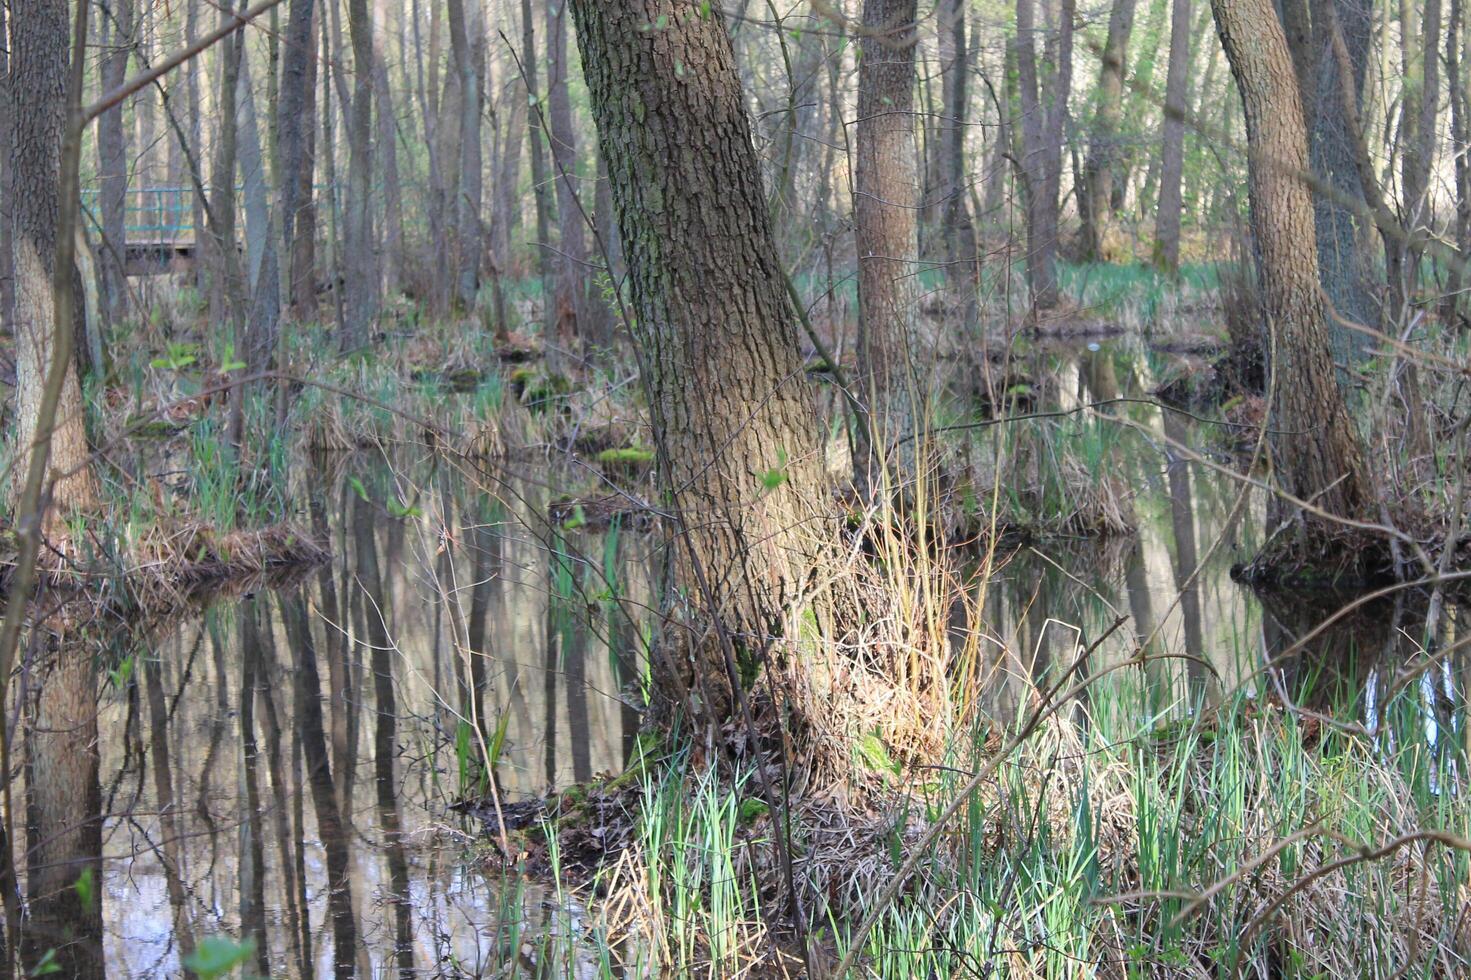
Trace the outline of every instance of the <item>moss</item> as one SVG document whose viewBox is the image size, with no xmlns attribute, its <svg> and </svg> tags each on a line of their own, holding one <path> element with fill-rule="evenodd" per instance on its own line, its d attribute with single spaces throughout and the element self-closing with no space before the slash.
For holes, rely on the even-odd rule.
<svg viewBox="0 0 1471 980">
<path fill-rule="evenodd" d="M 600 465 L 611 467 L 630 469 L 636 469 L 651 465 L 656 457 L 653 450 L 642 447 L 623 447 L 606 449 L 598 453 L 595 458 Z"/>
<path fill-rule="evenodd" d="M 144 439 L 168 439 L 180 431 L 185 427 L 171 421 L 151 416 L 135 416 L 126 422 L 126 429 L 130 437 Z"/>
</svg>

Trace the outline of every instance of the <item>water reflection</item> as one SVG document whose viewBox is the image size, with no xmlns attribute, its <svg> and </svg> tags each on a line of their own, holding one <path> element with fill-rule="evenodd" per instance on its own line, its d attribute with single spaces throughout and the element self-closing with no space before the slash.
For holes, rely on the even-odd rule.
<svg viewBox="0 0 1471 980">
<path fill-rule="evenodd" d="M 250 971 L 272 977 L 471 975 L 530 968 L 521 936 L 580 927 L 579 911 L 532 884 L 482 872 L 480 825 L 462 823 L 448 805 L 465 793 L 523 800 L 622 767 L 640 720 L 623 692 L 638 686 L 659 562 L 653 541 L 617 529 L 549 528 L 544 517 L 558 475 L 534 469 L 485 493 L 439 462 L 389 467 L 379 458 L 330 459 L 306 481 L 303 518 L 332 543 L 333 562 L 169 623 L 118 631 L 55 615 L 32 633 L 21 678 L 27 822 L 25 961 L 51 954 L 73 976 L 173 976 L 207 936 L 254 939 Z M 1407 593 L 1353 615 L 1303 642 L 1332 611 L 1289 597 L 1262 601 L 1231 583 L 1228 567 L 1253 548 L 1264 505 L 1216 473 L 1162 447 L 1207 444 L 1193 420 L 1146 405 L 1121 405 L 1141 424 L 1109 449 L 1116 477 L 1134 490 L 1139 533 L 1103 542 L 1045 542 L 1020 552 L 983 585 L 987 651 L 1003 651 L 982 675 L 986 703 L 1005 716 L 1026 708 L 1035 682 L 1053 680 L 1096 640 L 1093 670 L 1148 654 L 1111 696 L 1083 699 L 1072 716 L 1085 725 L 1100 712 L 1119 712 L 1142 727 L 1208 710 L 1239 691 L 1322 724 L 1355 724 L 1391 752 L 1409 736 L 1429 746 L 1424 780 L 1436 793 L 1460 788 L 1465 660 L 1456 641 L 1460 612 L 1449 606 L 1429 638 L 1425 597 Z M 1159 368 L 1126 349 L 1036 354 L 1066 367 L 1038 378 L 1039 403 L 1076 405 L 1139 393 Z M 90 868 L 96 888 L 75 887 Z"/>
<path fill-rule="evenodd" d="M 448 807 L 463 792 L 480 792 L 490 777 L 504 800 L 527 798 L 621 767 L 638 721 L 621 691 L 636 679 L 649 591 L 647 543 L 625 533 L 546 529 L 547 480 L 514 485 L 495 502 L 444 470 L 427 470 L 420 481 L 361 457 L 315 474 L 305 515 L 333 541 L 333 563 L 146 632 L 33 630 L 23 681 L 28 704 L 23 731 L 29 813 L 23 883 L 29 901 L 23 935 L 27 965 L 49 957 L 68 975 L 173 976 L 205 938 L 223 935 L 255 943 L 246 970 L 264 976 L 475 975 L 521 957 L 516 930 L 575 929 L 578 913 L 529 884 L 481 872 L 479 825 L 464 824 Z"/>
</svg>

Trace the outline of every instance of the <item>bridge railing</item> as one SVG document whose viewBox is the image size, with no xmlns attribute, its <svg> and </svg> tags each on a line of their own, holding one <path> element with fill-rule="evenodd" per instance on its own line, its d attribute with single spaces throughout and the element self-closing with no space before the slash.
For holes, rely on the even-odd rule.
<svg viewBox="0 0 1471 980">
<path fill-rule="evenodd" d="M 186 187 L 147 187 L 127 190 L 125 197 L 125 235 L 129 242 L 178 243 L 192 243 L 196 237 L 193 204 L 193 189 Z M 85 188 L 81 191 L 82 203 L 91 231 L 101 226 L 99 189 Z"/>
</svg>

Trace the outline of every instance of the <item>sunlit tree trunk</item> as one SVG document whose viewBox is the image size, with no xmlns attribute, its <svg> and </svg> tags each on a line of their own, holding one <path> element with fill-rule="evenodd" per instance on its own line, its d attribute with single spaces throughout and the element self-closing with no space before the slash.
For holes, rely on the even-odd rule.
<svg viewBox="0 0 1471 980">
<path fill-rule="evenodd" d="M 1084 219 L 1083 234 L 1086 253 L 1094 259 L 1105 258 L 1113 215 L 1118 131 L 1122 117 L 1124 72 L 1135 11 L 1135 0 L 1113 0 L 1095 98 L 1096 105 L 1080 197 L 1080 210 Z"/>
<path fill-rule="evenodd" d="M 576 0 L 572 5 L 594 115 L 605 156 L 628 269 L 635 316 L 635 341 L 642 354 L 655 432 L 663 447 L 663 486 L 678 491 L 677 503 L 690 520 L 689 546 L 709 577 L 718 609 L 744 638 L 765 636 L 807 573 L 803 564 L 828 532 L 820 521 L 828 509 L 812 391 L 805 381 L 794 321 L 778 261 L 730 42 L 719 9 L 681 0 Z"/>
<path fill-rule="evenodd" d="M 1319 281 L 1312 193 L 1305 180 L 1308 164 L 1307 138 L 1294 68 L 1284 31 L 1269 0 L 1211 0 L 1214 17 L 1241 96 L 1247 126 L 1251 214 L 1275 375 L 1270 410 L 1274 469 L 1280 486 L 1335 516 L 1361 517 L 1372 499 L 1358 437 L 1336 383 Z"/>
<path fill-rule="evenodd" d="M 856 139 L 854 220 L 858 260 L 859 333 L 857 394 L 868 410 L 869 457 L 854 460 L 859 481 L 876 490 L 880 483 L 882 457 L 887 456 L 903 469 L 901 460 L 913 455 L 916 415 L 923 403 L 920 374 L 916 369 L 919 248 L 916 216 L 920 199 L 913 97 L 917 5 L 915 0 L 866 0 L 863 9 L 864 32 L 860 45 Z"/>
<path fill-rule="evenodd" d="M 9 470 L 12 505 L 17 501 L 28 467 L 29 453 L 39 431 L 42 394 L 55 340 L 54 325 L 53 271 L 59 206 L 59 177 L 68 65 L 67 5 L 61 0 L 20 0 L 11 4 L 11 91 L 15 105 L 10 152 L 10 188 L 12 251 L 15 273 L 16 383 L 14 440 Z M 97 490 L 90 468 L 78 369 L 75 359 L 67 365 L 56 416 L 51 425 L 50 472 L 65 475 L 53 487 L 50 520 L 93 505 Z"/>
<path fill-rule="evenodd" d="M 1173 0 L 1162 139 L 1160 181 L 1157 203 L 1154 252 L 1154 265 L 1172 276 L 1178 274 L 1182 207 L 1182 189 L 1187 78 L 1190 68 L 1191 0 Z"/>
</svg>

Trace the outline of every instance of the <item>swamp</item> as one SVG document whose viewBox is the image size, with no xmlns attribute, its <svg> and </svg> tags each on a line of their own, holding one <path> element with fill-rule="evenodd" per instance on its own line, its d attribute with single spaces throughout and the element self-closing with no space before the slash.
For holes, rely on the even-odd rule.
<svg viewBox="0 0 1471 980">
<path fill-rule="evenodd" d="M 1471 975 L 1471 659 L 1459 620 L 1471 611 L 1471 31 L 1461 0 L 2 0 L 0 31 L 0 977 L 1052 978 L 1453 978 Z"/>
</svg>

